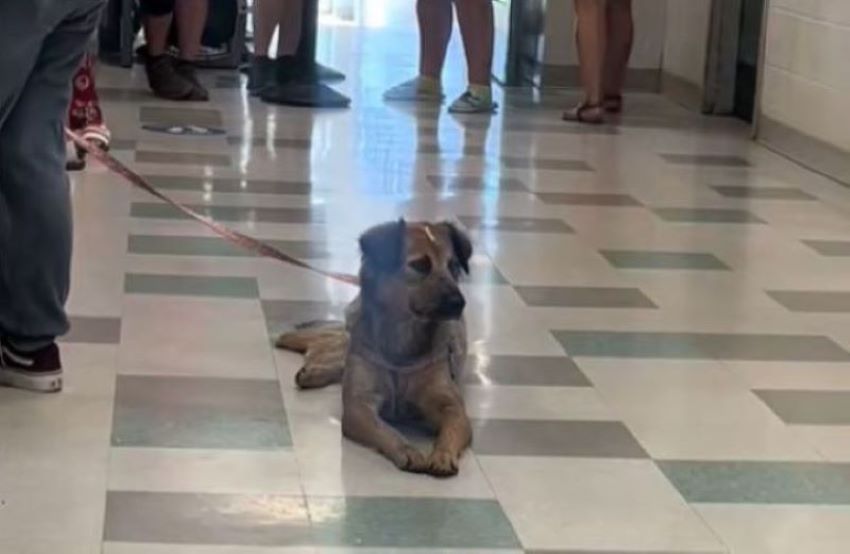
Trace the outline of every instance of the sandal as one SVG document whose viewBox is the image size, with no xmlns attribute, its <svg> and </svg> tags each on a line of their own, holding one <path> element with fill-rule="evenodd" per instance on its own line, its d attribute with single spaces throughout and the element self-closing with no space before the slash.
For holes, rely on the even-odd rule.
<svg viewBox="0 0 850 554">
<path fill-rule="evenodd" d="M 576 122 L 581 123 L 597 125 L 604 123 L 604 111 L 601 105 L 597 104 L 582 103 L 573 109 L 565 112 L 561 118 L 565 121 Z"/>
<path fill-rule="evenodd" d="M 623 99 L 622 95 L 618 94 L 606 95 L 603 101 L 603 106 L 606 112 L 613 114 L 618 114 L 622 112 L 623 108 Z"/>
</svg>

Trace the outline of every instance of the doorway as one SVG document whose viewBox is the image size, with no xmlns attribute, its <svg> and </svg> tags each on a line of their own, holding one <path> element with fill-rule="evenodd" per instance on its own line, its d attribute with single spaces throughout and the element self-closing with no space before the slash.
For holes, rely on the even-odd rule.
<svg viewBox="0 0 850 554">
<path fill-rule="evenodd" d="M 741 0 L 740 24 L 738 42 L 733 113 L 736 117 L 752 123 L 755 110 L 759 68 L 763 18 L 765 0 Z"/>
</svg>

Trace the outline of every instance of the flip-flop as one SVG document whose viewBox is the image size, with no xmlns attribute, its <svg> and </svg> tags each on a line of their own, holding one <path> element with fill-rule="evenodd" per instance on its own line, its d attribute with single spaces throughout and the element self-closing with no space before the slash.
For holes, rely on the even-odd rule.
<svg viewBox="0 0 850 554">
<path fill-rule="evenodd" d="M 561 118 L 565 121 L 576 122 L 581 123 L 597 125 L 604 123 L 603 109 L 601 105 L 595 104 L 582 103 L 573 109 L 565 112 Z M 588 115 L 590 111 L 594 111 L 597 115 Z"/>
</svg>

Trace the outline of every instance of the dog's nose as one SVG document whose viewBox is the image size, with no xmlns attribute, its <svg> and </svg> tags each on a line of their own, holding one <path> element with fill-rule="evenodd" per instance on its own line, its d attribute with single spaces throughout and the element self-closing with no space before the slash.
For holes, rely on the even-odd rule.
<svg viewBox="0 0 850 554">
<path fill-rule="evenodd" d="M 448 315 L 453 316 L 459 316 L 463 311 L 466 305 L 466 300 L 460 291 L 455 291 L 446 296 L 442 304 L 442 311 Z"/>
</svg>

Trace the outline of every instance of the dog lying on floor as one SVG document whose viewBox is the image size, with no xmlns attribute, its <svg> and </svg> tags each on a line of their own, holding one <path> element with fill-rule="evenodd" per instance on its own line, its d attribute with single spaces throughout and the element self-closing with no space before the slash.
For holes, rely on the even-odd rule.
<svg viewBox="0 0 850 554">
<path fill-rule="evenodd" d="M 343 390 L 342 430 L 346 437 L 381 453 L 402 470 L 445 477 L 457 474 L 460 457 L 471 441 L 472 434 L 459 383 L 466 356 L 466 334 L 463 312 L 466 303 L 457 283 L 462 273 L 468 273 L 472 247 L 469 237 L 452 223 L 410 223 L 400 220 L 371 228 L 359 238 L 362 260 L 360 275 L 361 293 L 346 309 L 345 323 L 309 323 L 279 337 L 277 347 L 305 354 L 305 364 L 296 376 L 296 384 L 303 389 L 319 388 L 341 381 Z M 386 422 L 420 418 L 436 430 L 436 440 L 429 456 L 423 454 Z"/>
</svg>

